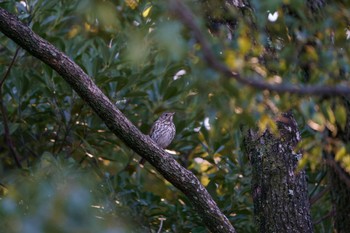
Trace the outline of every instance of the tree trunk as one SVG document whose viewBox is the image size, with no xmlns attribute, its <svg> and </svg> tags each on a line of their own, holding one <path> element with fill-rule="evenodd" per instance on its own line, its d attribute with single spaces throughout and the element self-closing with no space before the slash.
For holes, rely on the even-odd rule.
<svg viewBox="0 0 350 233">
<path fill-rule="evenodd" d="M 298 160 L 303 156 L 300 152 L 296 153 L 292 150 L 300 140 L 300 135 L 297 124 L 291 113 L 286 113 L 277 119 L 277 123 L 279 136 L 272 134 L 268 129 L 261 135 L 252 131 L 249 132 L 245 138 L 245 142 L 246 152 L 250 158 L 252 169 L 252 192 L 254 204 L 254 212 L 258 228 L 258 232 L 271 233 L 276 232 L 280 233 L 289 232 L 313 232 L 310 214 L 310 207 L 307 189 L 307 184 L 304 170 L 297 171 Z"/>
</svg>

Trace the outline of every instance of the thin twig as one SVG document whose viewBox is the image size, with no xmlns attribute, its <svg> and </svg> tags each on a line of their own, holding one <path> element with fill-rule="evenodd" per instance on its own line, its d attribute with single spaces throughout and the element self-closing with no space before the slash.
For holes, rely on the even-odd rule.
<svg viewBox="0 0 350 233">
<path fill-rule="evenodd" d="M 13 66 L 18 55 L 18 53 L 20 49 L 20 47 L 18 46 L 13 57 L 9 66 L 0 82 L 0 110 L 2 114 L 3 117 L 4 133 L 5 142 L 8 147 L 10 151 L 10 153 L 14 160 L 18 168 L 22 168 L 20 161 L 16 152 L 14 144 L 10 135 L 8 116 L 7 111 L 4 105 L 3 98 L 2 88 L 5 81 L 8 77 L 10 73 L 10 71 Z"/>
<path fill-rule="evenodd" d="M 0 87 L 1 89 L 5 81 L 8 77 L 11 69 L 14 64 L 16 59 L 18 55 L 18 53 L 20 49 L 20 47 L 18 46 L 12 59 L 10 64 L 3 77 L 1 81 L 0 82 Z"/>
<path fill-rule="evenodd" d="M 163 225 L 163 221 L 166 220 L 165 218 L 161 217 L 160 219 L 159 217 L 160 223 L 160 225 L 158 230 L 157 233 L 161 233 L 161 232 Z"/>
<path fill-rule="evenodd" d="M 206 37 L 196 22 L 196 18 L 188 7 L 183 4 L 181 0 L 170 0 L 170 10 L 174 16 L 175 16 L 186 26 L 191 30 L 195 38 L 200 45 L 202 50 L 204 59 L 207 64 L 213 69 L 221 73 L 227 77 L 233 78 L 238 82 L 245 85 L 261 90 L 267 90 L 279 93 L 289 93 L 303 95 L 350 95 L 350 87 L 342 85 L 328 86 L 315 86 L 313 85 L 299 86 L 288 83 L 289 84 L 271 84 L 264 81 L 252 78 L 245 78 L 241 76 L 238 72 L 234 72 L 228 67 L 220 61 L 214 53 L 209 43 L 206 39 Z"/>
<path fill-rule="evenodd" d="M 313 205 L 314 204 L 323 197 L 326 193 L 330 191 L 330 187 L 328 187 L 324 189 L 318 193 L 314 196 L 310 198 L 310 205 Z"/>
<path fill-rule="evenodd" d="M 309 197 L 311 197 L 308 199 L 313 199 L 311 198 L 322 183 L 322 181 L 326 176 L 327 172 L 323 172 L 322 176 L 321 177 L 318 181 L 316 181 L 317 184 L 310 193 Z"/>
<path fill-rule="evenodd" d="M 341 181 L 349 188 L 350 188 L 350 179 L 349 174 L 339 165 L 340 164 L 333 159 L 335 158 L 331 158 L 329 155 L 328 157 L 330 158 L 325 159 L 325 163 L 330 166 L 333 170 L 338 176 Z"/>
<path fill-rule="evenodd" d="M 313 222 L 313 225 L 316 225 L 320 223 L 326 219 L 333 216 L 334 214 L 334 210 L 330 210 L 328 213 L 319 219 Z"/>
</svg>

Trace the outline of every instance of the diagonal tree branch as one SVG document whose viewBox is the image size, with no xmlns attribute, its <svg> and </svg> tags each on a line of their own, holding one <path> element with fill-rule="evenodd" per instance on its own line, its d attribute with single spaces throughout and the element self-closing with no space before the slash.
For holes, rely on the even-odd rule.
<svg viewBox="0 0 350 233">
<path fill-rule="evenodd" d="M 143 157 L 159 171 L 167 180 L 184 193 L 191 202 L 198 214 L 202 217 L 203 221 L 210 231 L 215 232 L 235 232 L 235 230 L 226 217 L 220 210 L 210 195 L 194 174 L 184 168 L 180 165 L 168 154 L 164 150 L 160 148 L 147 136 L 141 133 L 121 112 L 102 92 L 82 69 L 67 56 L 61 52 L 51 44 L 37 35 L 28 27 L 19 21 L 15 16 L 0 8 L 0 31 L 17 43 L 20 46 L 55 70 L 90 106 L 104 122 L 110 130 L 118 136 L 123 142 L 137 153 Z"/>
<path fill-rule="evenodd" d="M 212 50 L 211 47 L 206 39 L 206 37 L 196 22 L 196 18 L 188 7 L 183 4 L 181 0 L 170 0 L 170 11 L 187 27 L 192 31 L 194 36 L 197 41 L 201 46 L 205 62 L 212 68 L 217 71 L 228 77 L 234 78 L 238 82 L 251 87 L 262 90 L 267 90 L 279 93 L 290 93 L 302 95 L 336 95 L 341 96 L 350 94 L 350 86 L 341 85 L 331 86 L 315 86 L 311 85 L 305 86 L 299 86 L 292 84 L 272 84 L 256 79 L 242 77 L 239 73 L 231 71 L 229 67 L 228 67 L 219 60 Z"/>
</svg>

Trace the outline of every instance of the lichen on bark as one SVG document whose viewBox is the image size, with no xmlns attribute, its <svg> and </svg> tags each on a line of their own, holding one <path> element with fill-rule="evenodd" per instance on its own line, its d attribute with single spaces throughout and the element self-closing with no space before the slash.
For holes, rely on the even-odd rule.
<svg viewBox="0 0 350 233">
<path fill-rule="evenodd" d="M 274 134 L 267 130 L 261 134 L 250 130 L 246 134 L 244 141 L 245 150 L 250 159 L 252 167 L 252 193 L 254 204 L 254 211 L 258 232 L 313 232 L 310 214 L 310 207 L 307 190 L 306 176 L 304 170 L 298 171 L 297 168 L 298 162 L 301 157 L 301 152 L 294 152 L 295 147 L 300 140 L 300 135 L 297 124 L 291 112 L 286 112 L 276 119 L 276 123 L 278 127 L 278 135 Z"/>
</svg>

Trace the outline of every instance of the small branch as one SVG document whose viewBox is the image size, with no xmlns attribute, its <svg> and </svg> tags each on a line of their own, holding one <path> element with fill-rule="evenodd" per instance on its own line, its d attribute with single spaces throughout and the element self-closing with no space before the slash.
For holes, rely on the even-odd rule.
<svg viewBox="0 0 350 233">
<path fill-rule="evenodd" d="M 1 89 L 5 81 L 8 77 L 11 69 L 14 64 L 16 59 L 18 55 L 18 53 L 20 49 L 20 47 L 17 47 L 17 48 L 13 57 L 8 68 L 5 73 L 1 81 L 0 82 L 0 87 Z"/>
<path fill-rule="evenodd" d="M 344 172 L 343 168 L 331 157 L 329 155 L 327 159 L 325 159 L 325 163 L 331 167 L 338 176 L 341 181 L 345 183 L 347 187 L 350 188 L 350 179 L 349 175 L 345 170 Z"/>
<path fill-rule="evenodd" d="M 166 219 L 162 217 L 158 219 L 160 220 L 160 225 L 158 230 L 157 233 L 161 233 L 162 231 L 161 232 L 163 225 L 163 221 L 166 220 Z"/>
<path fill-rule="evenodd" d="M 313 195 L 321 184 L 323 179 L 326 177 L 327 172 L 323 172 L 323 173 L 320 178 L 320 180 L 319 178 L 316 182 L 317 184 L 313 189 L 310 194 L 310 199 L 312 195 L 313 197 Z"/>
<path fill-rule="evenodd" d="M 314 204 L 323 197 L 326 193 L 330 191 L 330 187 L 328 187 L 324 189 L 318 193 L 314 196 L 310 198 L 310 205 L 312 206 Z"/>
<path fill-rule="evenodd" d="M 234 78 L 238 82 L 245 85 L 261 90 L 267 90 L 272 91 L 278 93 L 289 93 L 303 95 L 338 95 L 336 96 L 349 95 L 350 93 L 350 87 L 342 85 L 330 86 L 315 86 L 311 85 L 305 86 L 299 86 L 291 84 L 271 84 L 257 79 L 247 78 L 242 77 L 239 73 L 231 71 L 225 64 L 221 63 L 217 57 L 212 50 L 210 45 L 206 39 L 206 37 L 196 22 L 196 18 L 188 7 L 184 5 L 181 0 L 170 0 L 170 10 L 174 16 L 175 16 L 186 26 L 191 30 L 194 36 L 197 41 L 201 46 L 205 62 L 213 69 L 223 74 L 224 76 Z"/>
<path fill-rule="evenodd" d="M 10 151 L 10 153 L 15 162 L 15 163 L 18 168 L 22 168 L 22 166 L 18 157 L 14 144 L 10 135 L 9 125 L 8 120 L 8 116 L 7 111 L 4 105 L 3 98 L 3 93 L 2 91 L 4 82 L 8 77 L 18 55 L 18 53 L 20 49 L 20 47 L 19 46 L 16 50 L 14 55 L 9 66 L 0 82 L 0 111 L 3 117 L 4 132 L 4 136 L 5 142 Z"/>
<path fill-rule="evenodd" d="M 316 225 L 320 223 L 326 219 L 330 217 L 334 216 L 334 210 L 330 210 L 328 213 L 319 219 L 313 222 L 313 225 Z"/>
</svg>

